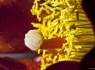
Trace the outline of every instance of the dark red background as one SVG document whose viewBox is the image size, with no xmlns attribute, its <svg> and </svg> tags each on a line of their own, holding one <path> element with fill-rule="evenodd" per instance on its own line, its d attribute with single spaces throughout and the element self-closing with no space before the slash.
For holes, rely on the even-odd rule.
<svg viewBox="0 0 95 70">
<path fill-rule="evenodd" d="M 32 8 L 33 2 L 35 0 L 2 0 L 2 1 L 0 0 L 0 53 L 15 53 L 28 52 L 32 52 L 25 46 L 24 41 L 24 37 L 26 32 L 27 34 L 28 30 L 33 29 L 33 28 L 31 24 L 31 22 L 34 22 L 38 20 L 34 17 L 36 16 L 32 16 L 32 12 L 31 14 L 30 9 Z"/>
</svg>

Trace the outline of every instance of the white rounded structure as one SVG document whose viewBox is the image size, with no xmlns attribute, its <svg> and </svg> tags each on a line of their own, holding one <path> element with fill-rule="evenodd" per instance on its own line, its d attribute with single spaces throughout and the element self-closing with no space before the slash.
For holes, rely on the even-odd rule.
<svg viewBox="0 0 95 70">
<path fill-rule="evenodd" d="M 24 41 L 26 46 L 30 49 L 34 51 L 37 51 L 40 47 L 43 42 L 43 38 L 41 32 L 38 30 L 29 30 L 27 34 L 25 34 L 25 38 Z"/>
</svg>

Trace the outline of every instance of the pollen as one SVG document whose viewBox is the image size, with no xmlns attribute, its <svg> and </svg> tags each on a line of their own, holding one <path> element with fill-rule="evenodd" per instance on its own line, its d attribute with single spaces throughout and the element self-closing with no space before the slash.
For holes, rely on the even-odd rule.
<svg viewBox="0 0 95 70">
<path fill-rule="evenodd" d="M 48 40 L 60 37 L 61 38 L 65 38 L 66 40 L 66 42 L 62 43 L 61 48 L 54 49 L 52 50 L 57 50 L 57 53 L 53 52 L 49 52 L 51 51 L 47 49 L 43 49 L 39 48 L 38 51 L 39 54 L 42 50 L 43 52 L 41 58 L 41 63 L 42 61 L 41 68 L 42 66 L 41 70 L 43 70 L 47 68 L 49 66 L 55 63 L 62 61 L 77 61 L 79 62 L 82 58 L 95 44 L 95 40 L 94 33 L 92 29 L 91 23 L 90 22 L 86 16 L 84 11 L 83 10 L 81 6 L 81 0 L 42 0 L 38 1 L 40 0 L 35 0 L 35 2 L 31 10 L 31 12 L 32 14 L 37 16 L 37 18 L 39 21 L 39 23 L 34 23 L 36 22 L 30 23 L 39 30 L 42 34 L 44 40 Z M 54 45 L 51 46 L 55 46 L 56 43 L 56 41 Z M 59 39 L 58 41 L 60 42 Z M 48 44 L 50 44 L 49 42 Z M 48 47 L 50 47 L 49 45 Z"/>
</svg>

